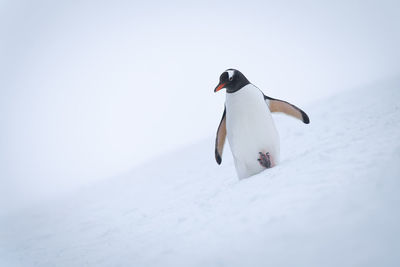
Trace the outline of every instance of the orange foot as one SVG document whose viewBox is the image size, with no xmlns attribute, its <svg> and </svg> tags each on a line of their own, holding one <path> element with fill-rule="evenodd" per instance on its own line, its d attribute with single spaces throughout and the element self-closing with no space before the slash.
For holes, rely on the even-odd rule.
<svg viewBox="0 0 400 267">
<path fill-rule="evenodd" d="M 260 158 L 258 158 L 258 160 L 261 166 L 262 166 L 266 168 L 271 168 L 272 166 L 271 160 L 269 152 L 266 152 L 265 154 L 261 152 L 259 152 L 260 156 Z"/>
</svg>

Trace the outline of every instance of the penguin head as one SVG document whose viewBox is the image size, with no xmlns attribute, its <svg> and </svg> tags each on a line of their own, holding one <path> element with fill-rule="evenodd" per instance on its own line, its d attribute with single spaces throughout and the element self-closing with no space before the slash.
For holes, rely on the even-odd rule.
<svg viewBox="0 0 400 267">
<path fill-rule="evenodd" d="M 214 92 L 218 92 L 220 90 L 225 88 L 228 94 L 229 93 L 233 93 L 239 90 L 245 86 L 250 83 L 244 75 L 239 71 L 235 69 L 229 69 L 227 70 L 221 74 L 219 83 L 215 89 Z"/>
</svg>

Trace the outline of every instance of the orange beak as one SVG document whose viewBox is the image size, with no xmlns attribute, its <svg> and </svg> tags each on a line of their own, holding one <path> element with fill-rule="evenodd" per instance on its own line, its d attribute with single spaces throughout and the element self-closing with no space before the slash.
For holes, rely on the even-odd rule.
<svg viewBox="0 0 400 267">
<path fill-rule="evenodd" d="M 220 84 L 215 88 L 214 92 L 217 92 L 222 89 L 225 85 L 225 83 L 221 84 Z"/>
</svg>

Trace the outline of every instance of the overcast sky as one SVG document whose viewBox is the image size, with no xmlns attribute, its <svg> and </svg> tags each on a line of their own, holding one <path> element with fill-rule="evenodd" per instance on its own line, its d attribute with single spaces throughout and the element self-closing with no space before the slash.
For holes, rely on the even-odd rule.
<svg viewBox="0 0 400 267">
<path fill-rule="evenodd" d="M 223 109 L 225 93 L 214 94 L 213 90 L 221 73 L 228 68 L 238 68 L 267 95 L 286 100 L 303 107 L 329 95 L 400 73 L 400 1 L 239 1 L 191 3 L 187 1 L 39 1 L 0 1 L 0 192 L 3 203 L 17 203 L 61 193 L 86 183 L 128 171 L 137 165 L 157 155 L 215 134 Z M 213 144 L 210 142 L 210 157 L 213 157 Z"/>
</svg>

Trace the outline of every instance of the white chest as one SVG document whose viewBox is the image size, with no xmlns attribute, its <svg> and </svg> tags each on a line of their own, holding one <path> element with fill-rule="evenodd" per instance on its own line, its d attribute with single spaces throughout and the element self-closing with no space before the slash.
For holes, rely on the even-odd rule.
<svg viewBox="0 0 400 267">
<path fill-rule="evenodd" d="M 243 178 L 259 172 L 263 169 L 257 160 L 260 152 L 264 153 L 269 152 L 272 157 L 275 164 L 279 161 L 279 137 L 270 112 L 261 92 L 258 88 L 251 84 L 249 84 L 238 91 L 234 93 L 226 93 L 226 123 L 228 140 L 235 160 L 235 164 L 239 177 Z"/>
</svg>

